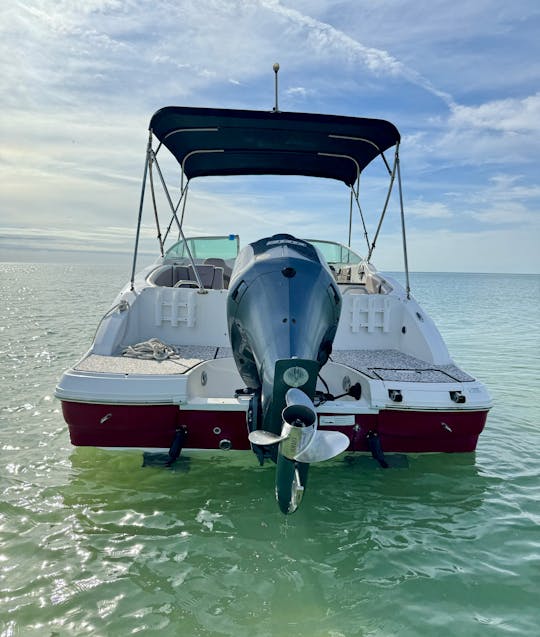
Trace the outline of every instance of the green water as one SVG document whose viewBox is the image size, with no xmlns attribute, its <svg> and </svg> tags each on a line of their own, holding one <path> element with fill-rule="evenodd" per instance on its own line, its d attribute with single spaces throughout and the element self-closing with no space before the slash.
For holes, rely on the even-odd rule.
<svg viewBox="0 0 540 637">
<path fill-rule="evenodd" d="M 540 278 L 531 276 L 420 274 L 412 276 L 413 293 L 435 319 L 458 363 L 487 383 L 496 402 L 475 454 L 410 456 L 408 468 L 383 470 L 367 457 L 312 467 L 307 494 L 300 511 L 286 519 L 278 512 L 273 495 L 273 466 L 258 467 L 255 456 L 230 453 L 182 458 L 172 470 L 142 467 L 141 454 L 72 448 L 53 391 L 59 375 L 89 346 L 98 321 L 125 278 L 125 271 L 103 267 L 1 264 L 0 269 L 0 373 L 2 392 L 0 415 L 0 635 L 130 635 L 372 637 L 540 635 L 540 527 L 539 338 Z"/>
</svg>

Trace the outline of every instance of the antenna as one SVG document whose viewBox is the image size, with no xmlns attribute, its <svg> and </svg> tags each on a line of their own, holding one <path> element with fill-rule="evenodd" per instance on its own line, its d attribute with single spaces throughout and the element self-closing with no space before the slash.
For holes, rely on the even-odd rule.
<svg viewBox="0 0 540 637">
<path fill-rule="evenodd" d="M 279 112 L 278 103 L 278 74 L 280 67 L 279 63 L 275 62 L 277 63 L 274 63 L 273 68 L 275 75 L 275 105 L 273 109 L 273 112 Z"/>
</svg>

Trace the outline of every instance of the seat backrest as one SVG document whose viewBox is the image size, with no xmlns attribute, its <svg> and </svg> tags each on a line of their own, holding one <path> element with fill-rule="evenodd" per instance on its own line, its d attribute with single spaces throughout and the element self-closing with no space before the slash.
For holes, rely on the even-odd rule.
<svg viewBox="0 0 540 637">
<path fill-rule="evenodd" d="M 212 289 L 213 285 L 214 275 L 215 266 L 208 264 L 202 264 L 196 266 L 197 272 L 204 288 L 208 289 Z M 189 265 L 188 268 L 190 281 L 197 281 L 197 278 L 193 269 L 193 265 Z"/>
<path fill-rule="evenodd" d="M 212 286 L 213 289 L 220 290 L 224 289 L 224 269 L 221 267 L 214 267 L 214 276 Z"/>
<path fill-rule="evenodd" d="M 148 279 L 149 282 L 156 286 L 163 286 L 170 287 L 174 284 L 173 277 L 173 270 L 171 266 L 165 266 L 156 270 L 152 273 Z"/>
<path fill-rule="evenodd" d="M 224 268 L 215 266 L 208 263 L 196 265 L 196 269 L 202 284 L 205 289 L 224 289 Z M 186 266 L 174 266 L 173 286 L 182 281 L 181 287 L 194 287 L 198 286 L 196 274 L 191 264 Z"/>
<path fill-rule="evenodd" d="M 217 268 L 223 269 L 223 283 L 222 288 L 228 288 L 232 271 L 232 267 L 228 266 L 223 258 L 214 257 L 210 257 L 205 259 L 204 263 L 213 265 Z M 221 289 L 217 288 L 214 284 L 214 289 Z"/>
<path fill-rule="evenodd" d="M 183 266 L 175 265 L 174 268 L 173 283 L 172 281 L 173 286 L 180 281 L 189 281 L 190 273 L 187 266 Z"/>
</svg>

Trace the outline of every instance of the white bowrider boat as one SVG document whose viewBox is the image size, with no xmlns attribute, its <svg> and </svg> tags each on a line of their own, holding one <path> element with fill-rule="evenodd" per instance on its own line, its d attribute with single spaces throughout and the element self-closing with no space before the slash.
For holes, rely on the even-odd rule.
<svg viewBox="0 0 540 637">
<path fill-rule="evenodd" d="M 73 445 L 169 450 L 172 462 L 181 449 L 253 450 L 261 463 L 267 458 L 277 462 L 276 493 L 282 511 L 293 512 L 301 499 L 309 465 L 343 453 L 370 452 L 385 466 L 385 452 L 473 452 L 492 403 L 485 386 L 455 364 L 433 322 L 410 294 L 399 166 L 399 133 L 391 123 L 383 120 L 314 114 L 175 107 L 159 109 L 151 119 L 131 279 L 102 319 L 89 352 L 61 377 L 57 389 Z M 260 240 L 241 249 L 238 235 L 185 237 L 183 225 L 189 182 L 198 177 L 253 175 L 301 175 L 339 180 L 351 191 L 347 201 L 348 245 L 320 239 L 294 237 L 283 232 Z M 405 286 L 377 271 L 370 261 L 396 183 L 405 260 Z M 164 235 L 155 209 L 160 255 L 155 264 L 135 274 L 146 187 L 149 183 L 154 207 L 158 185 L 167 194 L 170 222 Z M 372 242 L 368 239 L 357 190 L 362 170 L 374 160 L 384 162 L 390 178 L 388 194 Z M 173 202 L 157 158 L 167 149 L 178 161 L 182 180 L 179 202 Z M 367 239 L 365 258 L 351 249 L 351 215 L 357 207 Z"/>
</svg>

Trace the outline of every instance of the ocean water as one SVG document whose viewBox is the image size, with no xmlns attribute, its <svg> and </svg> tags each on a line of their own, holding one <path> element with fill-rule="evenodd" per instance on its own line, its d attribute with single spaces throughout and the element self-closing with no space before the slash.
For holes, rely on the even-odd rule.
<svg viewBox="0 0 540 637">
<path fill-rule="evenodd" d="M 173 469 L 142 468 L 141 455 L 71 447 L 54 390 L 57 379 L 89 346 L 99 319 L 128 275 L 125 268 L 103 266 L 0 264 L 0 636 L 156 635 L 290 637 L 536 636 L 540 634 L 540 456 L 539 359 L 540 277 L 522 275 L 412 274 L 412 292 L 437 322 L 457 363 L 487 383 L 495 402 L 475 454 L 410 456 L 408 468 L 381 470 L 370 458 L 311 467 L 309 488 L 301 509 L 287 519 L 279 514 L 273 495 L 273 466 L 258 467 L 255 456 L 223 452 L 211 458 L 182 458 Z"/>
</svg>

